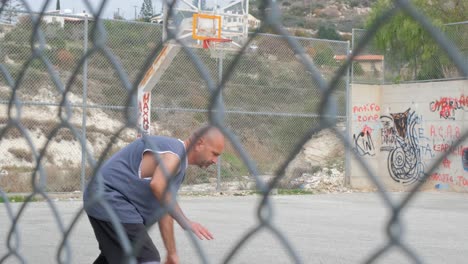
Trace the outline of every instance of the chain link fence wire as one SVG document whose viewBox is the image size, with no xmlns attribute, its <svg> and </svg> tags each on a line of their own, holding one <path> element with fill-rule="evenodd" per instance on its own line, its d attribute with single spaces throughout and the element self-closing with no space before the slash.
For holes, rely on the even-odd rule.
<svg viewBox="0 0 468 264">
<path fill-rule="evenodd" d="M 45 199 L 63 236 L 56 257 L 58 263 L 70 263 L 72 250 L 69 244 L 69 236 L 84 210 L 78 212 L 69 226 L 65 226 L 62 217 L 50 196 L 50 192 L 79 190 L 87 180 L 94 180 L 103 185 L 98 168 L 108 156 L 135 138 L 138 132 L 136 98 L 138 83 L 165 43 L 161 41 L 162 29 L 159 25 L 101 19 L 105 0 L 96 9 L 86 0 L 82 0 L 91 12 L 90 17 L 77 17 L 34 13 L 24 1 L 27 12 L 19 14 L 14 24 L 2 25 L 0 48 L 0 94 L 1 106 L 0 148 L 3 152 L 0 192 L 11 224 L 8 235 L 4 239 L 7 253 L 0 257 L 0 262 L 13 259 L 26 264 L 20 251 L 21 241 L 19 221 L 23 218 L 25 208 L 37 196 Z M 204 50 L 190 48 L 179 42 L 181 49 L 153 92 L 153 133 L 164 134 L 181 137 L 202 123 L 208 122 L 220 128 L 226 136 L 228 144 L 221 168 L 225 182 L 245 175 L 254 181 L 253 188 L 262 195 L 257 210 L 258 225 L 247 231 L 223 261 L 228 264 L 246 242 L 260 231 L 268 231 L 276 237 L 294 263 L 304 262 L 278 226 L 274 225 L 270 195 L 273 189 L 283 184 L 287 168 L 310 138 L 326 129 L 336 135 L 349 151 L 353 146 L 338 125 L 347 122 L 346 115 L 349 79 L 347 74 L 353 60 L 365 50 L 378 30 L 398 11 L 402 11 L 417 21 L 432 37 L 446 57 L 460 73 L 455 77 L 464 78 L 468 77 L 468 67 L 463 53 L 466 49 L 456 45 L 457 41 L 435 27 L 409 1 L 396 1 L 353 45 L 352 56 L 347 42 L 334 42 L 292 37 L 281 24 L 279 8 L 277 2 L 265 0 L 261 4 L 262 28 L 268 27 L 278 35 L 267 35 L 253 32 L 239 53 L 227 57 L 221 65 Z M 366 263 L 376 263 L 388 250 L 399 249 L 414 263 L 423 263 L 417 253 L 401 240 L 403 234 L 400 213 L 414 197 L 424 181 L 416 183 L 411 191 L 399 203 L 391 199 L 377 175 L 357 156 L 390 212 L 387 227 L 387 240 L 385 245 L 369 253 Z M 93 200 L 102 204 L 112 217 L 112 222 L 123 245 L 127 263 L 134 263 L 138 245 L 131 245 L 115 215 L 107 203 L 101 200 L 102 191 L 97 191 Z M 8 196 L 9 192 L 27 192 L 26 200 L 14 215 Z M 209 259 L 193 235 L 189 234 L 202 262 L 209 263 Z M 209 173 L 203 177 L 197 172 L 192 173 L 198 176 L 189 181 L 212 182 Z M 448 152 L 431 165 L 426 176 L 430 175 L 446 156 Z M 468 137 L 466 133 L 452 145 L 457 146 Z M 267 182 L 261 175 L 271 173 L 271 177 Z M 170 41 L 175 34 L 169 30 L 167 37 Z M 3 0 L 0 14 L 7 11 Z M 171 205 L 166 205 L 166 210 L 172 210 Z M 45 1 L 43 10 L 51 1 Z M 388 78 L 383 74 L 383 83 Z M 346 56 L 340 60 L 337 55 Z"/>
<path fill-rule="evenodd" d="M 284 159 L 297 139 L 312 124 L 318 125 L 320 94 L 317 85 L 310 81 L 310 72 L 300 63 L 283 38 L 277 35 L 257 34 L 225 86 L 223 97 L 227 124 L 240 135 L 256 161 L 261 174 L 271 177 L 275 169 Z M 125 115 L 117 113 L 126 109 L 127 93 L 112 64 L 102 53 L 95 53 L 86 58 L 86 72 L 79 70 L 71 83 L 71 77 L 87 47 L 93 47 L 92 32 L 95 22 L 91 17 L 86 23 L 83 17 L 57 14 L 43 14 L 40 26 L 46 42 L 43 54 L 53 65 L 62 82 L 70 85 L 67 96 L 72 108 L 71 124 L 78 129 L 85 128 L 82 132 L 95 159 L 101 156 L 110 136 L 121 126 L 125 124 Z M 152 107 L 153 133 L 182 137 L 209 119 L 207 107 L 211 97 L 205 82 L 185 52 L 178 52 L 162 76 L 152 94 Z M 50 78 L 43 63 L 35 58 L 28 69 L 16 94 L 25 107 L 22 121 L 38 140 L 34 143 L 43 147 L 52 128 L 61 121 L 56 115 L 62 97 Z M 107 37 L 106 46 L 118 60 L 132 84 L 136 81 L 150 50 L 162 45 L 162 25 L 118 20 L 101 20 Z M 56 192 L 82 191 L 84 181 L 89 178 L 89 168 L 79 146 L 79 140 L 68 130 L 62 129 L 52 140 L 44 162 L 47 170 L 55 171 L 60 180 L 48 186 L 48 191 Z M 17 24 L 3 26 L 4 40 L 1 44 L 5 65 L 14 76 L 32 55 L 29 42 L 34 26 L 32 16 L 19 12 Z M 255 190 L 248 170 L 231 147 L 222 156 L 219 172 L 194 170 L 186 181 L 187 184 L 208 184 L 217 181 L 216 186 L 232 185 L 236 189 Z M 33 190 L 28 178 L 34 165 L 29 150 L 7 147 L 5 164 L 17 164 L 13 167 L 4 166 L 3 170 L 9 174 L 2 179 L 7 183 L 6 192 L 28 192 Z M 345 54 L 349 48 L 347 42 L 322 40 L 306 38 L 295 38 L 320 67 L 321 75 L 330 79 L 341 64 L 334 59 L 334 54 Z M 228 54 L 222 62 L 211 57 L 209 50 L 190 48 L 207 68 L 212 79 L 218 81 L 222 72 L 233 60 L 235 54 Z M 346 97 L 347 79 L 343 77 L 335 94 L 339 101 L 338 117 L 344 122 L 346 111 Z M 114 150 L 130 142 L 136 137 L 135 131 L 128 130 L 119 139 Z M 7 108 L 10 95 L 7 83 L 2 79 L 2 88 L 1 106 Z M 281 186 L 288 188 L 295 187 L 289 178 Z M 189 189 L 203 191 L 207 189 L 206 185 L 199 185 Z M 33 114 L 39 111 L 47 114 L 37 117 Z M 339 163 L 344 164 L 344 155 L 340 155 Z M 22 182 L 14 187 L 10 187 L 14 181 Z M 17 145 L 11 139 L 8 144 Z"/>
</svg>

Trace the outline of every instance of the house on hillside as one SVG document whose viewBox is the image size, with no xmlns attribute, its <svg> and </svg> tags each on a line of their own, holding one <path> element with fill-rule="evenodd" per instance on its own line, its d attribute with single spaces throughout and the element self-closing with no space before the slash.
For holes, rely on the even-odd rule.
<svg viewBox="0 0 468 264">
<path fill-rule="evenodd" d="M 250 14 L 248 14 L 248 20 L 249 28 L 254 30 L 260 27 L 261 23 L 261 20 L 260 20 L 256 18 Z"/>
<path fill-rule="evenodd" d="M 229 14 L 233 14 L 233 16 L 226 15 L 224 18 L 222 24 L 223 30 L 226 30 L 234 28 L 238 28 L 243 26 L 243 17 L 239 15 L 240 16 L 236 16 L 235 17 L 236 13 L 232 13 L 232 11 L 228 11 L 225 13 Z M 255 30 L 256 29 L 260 26 L 261 22 L 261 21 L 250 14 L 248 14 L 247 19 L 248 27 Z M 150 19 L 150 23 L 162 24 L 164 20 L 164 19 L 162 14 L 158 14 L 154 16 Z"/>
<path fill-rule="evenodd" d="M 57 10 L 46 12 L 41 20 L 46 24 L 54 24 L 61 28 L 65 28 L 67 36 L 72 39 L 82 39 L 85 31 L 84 26 L 86 16 L 88 21 L 93 21 L 94 19 L 92 16 L 84 11 L 81 13 L 72 13 L 72 11 L 68 9 L 62 10 Z M 57 30 L 54 30 L 54 27 L 47 27 L 45 31 L 46 35 L 51 38 L 64 37 L 62 36 L 57 36 Z"/>
<path fill-rule="evenodd" d="M 163 24 L 164 18 L 163 19 L 163 14 L 158 14 L 150 18 L 150 23 Z"/>
<path fill-rule="evenodd" d="M 46 12 L 43 17 L 43 21 L 46 23 L 59 23 L 62 28 L 64 27 L 66 23 L 70 23 L 74 24 L 78 23 L 83 23 L 85 19 L 85 17 L 88 17 L 88 20 L 93 20 L 93 16 L 85 12 L 73 14 L 71 10 L 67 9 L 63 10 L 57 10 Z"/>
</svg>

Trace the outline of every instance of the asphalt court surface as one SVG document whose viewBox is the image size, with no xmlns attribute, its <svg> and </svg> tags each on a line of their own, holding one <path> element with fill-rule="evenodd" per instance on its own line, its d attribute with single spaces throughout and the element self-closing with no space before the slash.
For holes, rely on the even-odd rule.
<svg viewBox="0 0 468 264">
<path fill-rule="evenodd" d="M 283 233 L 303 263 L 362 263 L 375 251 L 387 243 L 386 226 L 391 212 L 382 201 L 378 193 L 343 193 L 337 194 L 303 195 L 276 195 L 270 197 L 273 211 L 272 224 Z M 466 263 L 468 256 L 467 236 L 468 232 L 468 194 L 429 192 L 417 193 L 415 199 L 402 212 L 402 241 L 426 263 Z M 209 263 L 223 263 L 228 254 L 242 237 L 259 223 L 257 211 L 261 196 L 181 196 L 179 201 L 187 216 L 207 227 L 216 238 L 211 241 L 198 241 Z M 47 202 L 35 202 L 28 205 L 19 223 L 20 245 L 18 251 L 27 263 L 57 263 L 57 249 L 62 239 L 59 228 Z M 264 228 L 250 239 L 245 242 L 230 263 L 295 263 L 284 246 L 270 230 Z M 98 248 L 90 225 L 86 216 L 82 215 L 70 235 L 71 263 L 92 263 L 98 254 Z M 176 226 L 176 235 L 178 251 L 182 263 L 203 263 L 191 240 L 181 228 Z M 68 201 L 52 201 L 57 207 L 65 226 L 68 227 L 82 205 L 80 200 Z M 0 259 L 8 252 L 7 239 L 11 221 L 7 216 L 5 206 L 0 203 Z M 374 263 L 413 263 L 399 248 L 394 247 Z M 163 256 L 165 252 L 156 224 L 149 233 Z M 397 202 L 405 193 L 390 193 L 391 197 Z M 10 257 L 2 263 L 21 263 L 18 258 Z M 13 208 L 16 212 L 20 204 L 15 202 Z"/>
</svg>

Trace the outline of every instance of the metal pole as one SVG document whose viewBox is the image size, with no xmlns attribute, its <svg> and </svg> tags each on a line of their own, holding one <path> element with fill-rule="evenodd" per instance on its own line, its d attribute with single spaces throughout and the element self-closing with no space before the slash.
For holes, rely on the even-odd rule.
<svg viewBox="0 0 468 264">
<path fill-rule="evenodd" d="M 167 2 L 166 2 L 167 0 L 166 1 L 162 1 L 163 14 L 162 19 L 163 17 L 163 25 L 162 40 L 164 43 L 167 39 L 167 30 L 168 24 L 167 26 L 166 20 L 168 16 L 168 15 L 172 15 L 172 13 L 171 14 L 168 12 L 173 12 L 171 11 L 173 10 L 168 10 Z M 164 44 L 166 44 L 165 42 Z"/>
<path fill-rule="evenodd" d="M 83 194 L 85 187 L 86 165 L 86 124 L 87 118 L 86 120 L 87 114 L 87 80 L 88 60 L 86 57 L 83 64 L 83 103 L 82 128 L 82 135 L 81 144 L 82 148 L 81 181 L 81 190 Z M 87 54 L 88 44 L 88 16 L 89 15 L 85 14 L 84 27 L 84 39 L 83 54 Z"/>
<path fill-rule="evenodd" d="M 352 62 L 351 65 L 351 69 L 349 68 L 347 69 L 346 80 L 346 121 L 345 138 L 350 139 L 352 131 L 351 130 L 351 106 L 352 108 L 351 99 L 351 93 L 350 76 L 352 69 Z M 350 186 L 351 159 L 351 155 L 350 148 L 345 148 L 345 177 L 344 182 L 345 186 Z M 348 59 L 351 55 L 351 50 L 350 43 L 348 40 L 347 45 L 347 57 Z"/>
<path fill-rule="evenodd" d="M 216 190 L 220 192 L 221 186 L 221 166 L 222 158 L 220 155 L 218 160 L 217 167 L 217 183 Z M 219 85 L 222 81 L 223 71 L 223 57 L 222 59 L 223 54 L 222 53 L 220 57 L 218 60 L 218 83 Z M 222 92 L 221 90 L 218 99 L 218 111 L 221 111 L 220 115 L 221 114 L 224 119 L 224 108 L 222 96 Z"/>
<path fill-rule="evenodd" d="M 380 84 L 385 84 L 385 55 L 382 60 L 382 83 Z"/>
<path fill-rule="evenodd" d="M 354 49 L 356 43 L 355 42 L 356 32 L 354 28 L 352 30 L 352 38 L 351 42 L 352 41 L 351 45 L 350 49 L 351 47 L 351 53 L 353 48 Z M 351 70 L 350 68 L 351 74 L 351 81 L 354 81 L 354 60 L 351 64 Z M 349 47 L 349 44 L 348 45 Z"/>
</svg>

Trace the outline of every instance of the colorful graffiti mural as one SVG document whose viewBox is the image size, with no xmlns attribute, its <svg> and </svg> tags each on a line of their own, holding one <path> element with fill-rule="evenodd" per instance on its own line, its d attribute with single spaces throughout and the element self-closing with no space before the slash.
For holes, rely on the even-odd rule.
<svg viewBox="0 0 468 264">
<path fill-rule="evenodd" d="M 387 165 L 390 176 L 396 182 L 404 184 L 411 184 L 423 178 L 424 174 L 424 167 L 421 150 L 423 147 L 419 144 L 419 140 L 421 132 L 415 127 L 421 122 L 421 118 L 409 107 L 405 112 L 399 113 L 391 113 L 390 116 L 381 116 L 382 127 L 381 134 L 386 136 L 383 142 L 381 150 L 388 151 Z"/>
<path fill-rule="evenodd" d="M 443 82 L 438 82 L 430 85 L 412 84 L 372 87 L 365 85 L 354 87 L 350 117 L 351 121 L 350 134 L 350 140 L 356 156 L 361 156 L 375 167 L 389 189 L 408 190 L 403 186 L 421 182 L 423 191 L 428 189 L 454 191 L 468 191 L 468 138 L 466 134 L 468 118 L 468 98 L 466 81 Z M 358 185 L 366 185 L 357 180 L 352 183 Z M 355 176 L 360 170 L 355 170 L 351 167 Z"/>
</svg>

